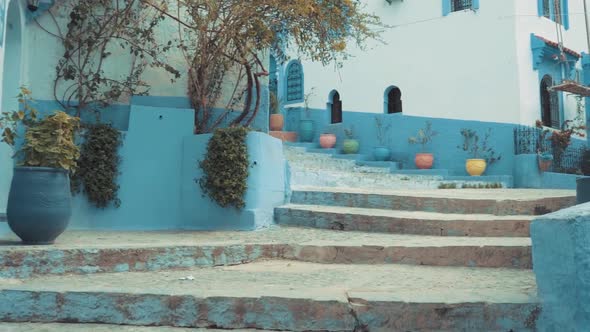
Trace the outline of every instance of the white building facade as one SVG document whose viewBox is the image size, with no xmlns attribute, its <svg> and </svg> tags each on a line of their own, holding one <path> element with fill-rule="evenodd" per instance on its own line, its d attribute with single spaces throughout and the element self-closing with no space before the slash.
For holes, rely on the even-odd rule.
<svg viewBox="0 0 590 332">
<path fill-rule="evenodd" d="M 413 1 L 391 0 L 363 0 L 367 10 L 380 16 L 383 23 L 390 26 L 381 34 L 385 44 L 373 42 L 364 50 L 354 49 L 342 68 L 325 67 L 320 64 L 301 59 L 304 76 L 304 91 L 312 93 L 309 99 L 311 109 L 330 109 L 336 90 L 340 98 L 345 115 L 347 111 L 373 113 L 401 112 L 408 115 L 438 118 L 532 125 L 540 118 L 549 126 L 557 127 L 565 120 L 575 117 L 578 106 L 576 96 L 562 92 L 551 93 L 540 86 L 560 84 L 564 79 L 583 80 L 581 55 L 588 50 L 583 0 L 427 0 Z M 286 74 L 280 79 L 281 91 L 286 91 Z M 560 57 L 559 41 L 563 47 L 564 57 Z"/>
</svg>

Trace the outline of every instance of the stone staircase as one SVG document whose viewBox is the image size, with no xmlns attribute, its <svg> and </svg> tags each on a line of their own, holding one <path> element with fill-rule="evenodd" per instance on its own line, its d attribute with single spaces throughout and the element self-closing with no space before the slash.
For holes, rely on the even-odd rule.
<svg viewBox="0 0 590 332">
<path fill-rule="evenodd" d="M 575 199 L 570 191 L 491 190 L 396 190 L 320 187 L 293 187 L 291 204 L 276 209 L 277 226 L 254 232 L 161 232 L 157 233 L 107 232 L 68 232 L 61 237 L 59 243 L 50 247 L 23 247 L 9 237 L 0 242 L 0 322 L 0 331 L 14 329 L 14 323 L 25 322 L 30 331 L 81 331 L 95 325 L 115 331 L 151 331 L 148 326 L 163 326 L 167 328 L 244 329 L 284 331 L 534 331 L 536 319 L 541 309 L 537 299 L 535 279 L 531 269 L 531 244 L 527 230 L 534 214 L 545 213 L 572 205 Z"/>
<path fill-rule="evenodd" d="M 363 160 L 361 155 L 337 155 L 334 150 L 315 149 L 308 146 L 291 145 L 284 145 L 284 152 L 291 168 L 291 184 L 297 186 L 310 186 L 379 189 L 437 189 L 442 185 L 450 185 L 460 188 L 464 185 L 476 186 L 480 185 L 499 184 L 506 188 L 512 186 L 512 178 L 505 176 L 473 178 L 463 177 L 454 177 L 432 174 L 428 171 L 419 172 L 415 170 L 405 171 L 412 174 L 406 174 L 400 170 L 399 162 L 378 162 Z"/>
</svg>

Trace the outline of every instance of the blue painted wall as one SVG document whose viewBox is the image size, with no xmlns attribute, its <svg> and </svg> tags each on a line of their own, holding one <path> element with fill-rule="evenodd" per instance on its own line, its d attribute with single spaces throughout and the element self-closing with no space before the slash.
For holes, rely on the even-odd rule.
<svg viewBox="0 0 590 332">
<path fill-rule="evenodd" d="M 337 146 L 340 150 L 343 137 L 343 130 L 352 126 L 356 137 L 361 141 L 360 153 L 372 156 L 372 151 L 374 147 L 379 145 L 376 134 L 375 118 L 380 117 L 385 125 L 390 124 L 391 128 L 387 136 L 387 146 L 392 149 L 394 159 L 403 163 L 403 167 L 407 169 L 415 169 L 414 160 L 415 153 L 420 151 L 420 146 L 413 146 L 408 143 L 408 138 L 415 135 L 419 129 L 424 127 L 427 121 L 431 122 L 434 130 L 439 133 L 427 150 L 435 154 L 435 168 L 448 169 L 452 175 L 467 175 L 465 168 L 465 160 L 469 155 L 457 148 L 463 141 L 460 132 L 462 128 L 477 130 L 482 138 L 487 128 L 492 128 L 492 134 L 489 141 L 496 151 L 502 155 L 502 160 L 491 166 L 485 174 L 492 175 L 511 175 L 514 159 L 514 142 L 513 133 L 514 125 L 510 124 L 445 119 L 408 116 L 401 114 L 380 114 L 353 112 L 343 112 L 343 124 L 329 125 L 330 119 L 330 111 L 314 109 L 309 112 L 309 117 L 315 121 L 316 127 L 316 143 L 321 132 L 334 131 L 338 137 Z M 307 117 L 301 108 L 287 109 L 286 125 L 288 131 L 298 131 L 300 119 Z"/>
<path fill-rule="evenodd" d="M 220 208 L 203 195 L 194 180 L 202 175 L 197 163 L 203 158 L 210 135 L 193 135 L 193 111 L 189 109 L 153 107 L 132 105 L 129 119 L 129 130 L 125 133 L 123 146 L 120 151 L 122 157 L 121 172 L 119 176 L 121 207 L 101 210 L 91 207 L 83 195 L 74 198 L 74 211 L 70 229 L 143 230 L 189 229 L 210 230 L 232 229 L 250 230 L 267 225 L 272 221 L 272 208 L 285 202 L 285 163 L 281 142 L 263 133 L 250 133 L 247 142 L 251 164 L 245 210 L 241 212 Z"/>
<path fill-rule="evenodd" d="M 538 218 L 531 225 L 531 234 L 533 246 L 533 264 L 537 282 L 539 296 L 543 309 L 537 325 L 538 331 L 587 331 L 590 324 L 590 203 L 580 205 Z"/>
<path fill-rule="evenodd" d="M 186 136 L 183 140 L 183 157 L 181 175 L 181 210 L 182 228 L 188 229 L 209 230 L 229 229 L 236 230 L 252 230 L 272 224 L 274 207 L 284 204 L 286 200 L 286 185 L 287 181 L 285 169 L 287 164 L 283 152 L 282 142 L 263 133 L 253 132 L 248 135 L 247 140 L 250 168 L 245 199 L 246 207 L 241 211 L 234 209 L 221 208 L 208 197 L 204 196 L 199 186 L 195 184 L 195 180 L 203 176 L 202 170 L 198 166 L 199 162 L 203 160 L 206 153 L 207 145 L 211 135 Z"/>
<path fill-rule="evenodd" d="M 540 172 L 538 164 L 538 158 L 536 154 L 523 154 L 521 155 L 516 155 L 514 165 L 514 180 L 516 188 L 535 188 L 558 189 L 568 189 L 572 190 L 577 188 L 576 180 L 585 176 L 548 172 Z"/>
</svg>

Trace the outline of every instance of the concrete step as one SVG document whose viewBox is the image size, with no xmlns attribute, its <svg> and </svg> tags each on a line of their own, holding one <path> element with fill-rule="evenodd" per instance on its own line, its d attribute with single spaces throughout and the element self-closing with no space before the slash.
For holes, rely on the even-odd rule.
<svg viewBox="0 0 590 332">
<path fill-rule="evenodd" d="M 188 328 L 166 327 L 161 326 L 155 327 L 122 325 L 106 324 L 94 324 L 56 323 L 0 323 L 0 332 L 221 332 L 225 330 L 202 328 Z M 265 332 L 264 330 L 242 329 L 233 329 L 234 332 Z"/>
<path fill-rule="evenodd" d="M 465 236 L 488 237 L 529 237 L 529 225 L 533 218 L 532 216 L 499 216 L 480 214 L 449 214 L 415 211 L 402 211 L 331 206 L 303 205 L 291 204 L 275 209 L 275 223 L 282 225 L 307 227 L 347 231 L 353 231 L 408 234 L 438 236 Z"/>
<path fill-rule="evenodd" d="M 178 233 L 156 232 L 67 232 L 58 238 L 57 244 L 52 246 L 23 246 L 16 242 L 0 241 L 0 278 L 25 278 L 48 274 L 89 274 L 110 272 L 151 271 L 190 268 L 197 266 L 235 265 L 267 259 L 282 259 L 329 264 L 347 263 L 352 264 L 400 264 L 442 266 L 498 267 L 531 269 L 531 242 L 529 238 L 453 237 L 427 236 L 350 232 L 289 227 L 273 227 L 255 232 L 187 232 Z"/>
<path fill-rule="evenodd" d="M 409 211 L 420 211 L 444 213 L 465 214 L 522 215 L 541 215 L 572 206 L 576 204 L 575 191 L 561 190 L 493 189 L 410 190 L 398 190 L 323 187 L 298 186 L 293 188 L 291 199 L 291 203 L 296 204 L 322 205 Z"/>
<path fill-rule="evenodd" d="M 0 280 L 0 320 L 14 322 L 65 322 L 119 324 L 143 326 L 169 326 L 232 329 L 254 329 L 303 331 L 533 331 L 539 311 L 534 274 L 530 271 L 498 269 L 442 268 L 417 266 L 380 265 L 368 266 L 346 265 L 327 265 L 282 261 L 268 261 L 237 266 L 210 268 L 194 268 L 182 271 L 55 276 L 24 280 Z"/>
</svg>

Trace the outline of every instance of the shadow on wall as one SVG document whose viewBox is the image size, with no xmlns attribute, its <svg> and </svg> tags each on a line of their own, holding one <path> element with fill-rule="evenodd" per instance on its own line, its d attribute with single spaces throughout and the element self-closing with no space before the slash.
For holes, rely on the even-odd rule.
<svg viewBox="0 0 590 332">
<path fill-rule="evenodd" d="M 411 116 L 404 115 L 400 113 L 390 114 L 382 114 L 351 112 L 344 112 L 341 125 L 338 131 L 353 127 L 355 136 L 361 142 L 360 154 L 372 156 L 374 147 L 379 146 L 376 129 L 376 117 L 381 118 L 384 127 L 391 125 L 385 136 L 386 145 L 392 150 L 392 158 L 403 163 L 403 167 L 409 169 L 415 169 L 414 160 L 415 153 L 420 152 L 419 146 L 413 146 L 408 143 L 408 138 L 415 135 L 420 128 L 424 128 L 427 121 L 432 122 L 432 128 L 439 133 L 427 149 L 435 155 L 434 169 L 448 169 L 452 175 L 467 175 L 465 168 L 465 160 L 470 157 L 457 146 L 463 145 L 462 128 L 476 130 L 482 138 L 488 128 L 492 129 L 490 140 L 495 152 L 502 155 L 502 160 L 493 165 L 486 171 L 486 175 L 513 175 L 514 141 L 513 130 L 515 125 L 509 124 Z M 287 112 L 286 122 L 287 130 L 292 131 L 298 131 L 300 120 L 306 118 L 313 119 L 316 125 L 315 142 L 317 142 L 321 133 L 329 129 L 329 110 L 311 109 L 308 116 L 301 108 L 290 108 Z M 341 148 L 342 139 L 339 139 L 337 147 Z"/>
</svg>

